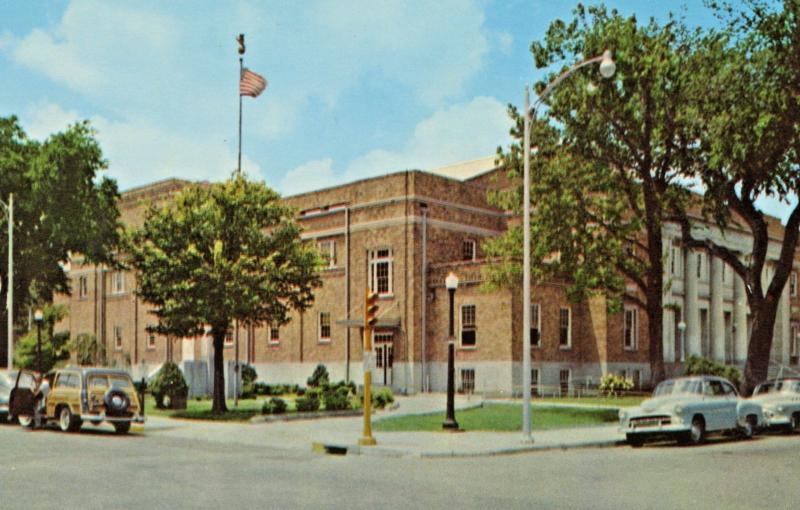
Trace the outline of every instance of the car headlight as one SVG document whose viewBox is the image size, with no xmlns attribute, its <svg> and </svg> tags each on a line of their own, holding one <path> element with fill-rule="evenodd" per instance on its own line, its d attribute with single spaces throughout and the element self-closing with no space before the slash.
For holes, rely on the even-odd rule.
<svg viewBox="0 0 800 510">
<path fill-rule="evenodd" d="M 683 413 L 683 407 L 680 405 L 676 405 L 673 410 L 674 414 L 679 415 Z"/>
<path fill-rule="evenodd" d="M 776 407 L 776 411 L 779 413 L 783 413 L 785 409 L 784 410 L 784 406 L 780 405 Z"/>
</svg>

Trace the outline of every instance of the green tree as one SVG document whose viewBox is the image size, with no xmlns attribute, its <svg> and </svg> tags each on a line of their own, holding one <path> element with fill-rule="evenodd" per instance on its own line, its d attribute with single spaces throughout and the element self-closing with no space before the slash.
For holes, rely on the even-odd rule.
<svg viewBox="0 0 800 510">
<path fill-rule="evenodd" d="M 693 168 L 698 125 L 692 116 L 689 82 L 697 62 L 692 52 L 700 35 L 672 17 L 663 25 L 652 19 L 643 24 L 600 6 L 587 8 L 577 5 L 572 22 L 553 21 L 542 42 L 533 42 L 531 49 L 537 68 L 545 68 L 562 61 L 571 64 L 612 49 L 618 70 L 609 82 L 602 81 L 596 71 L 582 70 L 563 82 L 545 99 L 547 109 L 533 125 L 531 143 L 538 148 L 531 157 L 532 247 L 532 277 L 539 281 L 556 277 L 567 277 L 569 298 L 577 300 L 596 294 L 605 295 L 613 312 L 624 299 L 637 303 L 647 312 L 648 345 L 652 382 L 657 384 L 664 376 L 662 333 L 664 281 L 662 227 L 675 211 L 686 207 L 689 193 L 677 184 L 686 168 Z M 520 284 L 522 233 L 519 227 L 485 245 L 486 253 L 501 261 L 489 270 L 489 280 L 496 285 Z M 498 149 L 498 158 L 521 188 L 522 146 L 518 144 L 505 151 Z M 493 202 L 517 212 L 522 210 L 522 194 L 519 188 L 491 195 Z M 508 110 L 515 123 L 510 134 L 522 142 L 522 116 L 512 105 Z M 540 92 L 555 74 L 536 86 Z"/>
<path fill-rule="evenodd" d="M 20 319 L 28 308 L 36 302 L 50 302 L 54 292 L 70 292 L 69 282 L 63 270 L 71 255 L 80 254 L 89 263 L 113 263 L 113 254 L 119 242 L 119 213 L 117 207 L 118 191 L 114 180 L 98 175 L 108 167 L 88 121 L 74 124 L 40 142 L 28 138 L 15 117 L 0 117 L 0 199 L 6 202 L 10 193 L 14 193 L 14 304 L 16 319 Z M 6 303 L 6 277 L 7 243 L 0 243 L 0 274 L 4 284 L 0 290 L 0 302 Z M 6 214 L 0 214 L 0 231 L 5 236 L 8 228 Z M 6 344 L 4 340 L 0 344 L 0 362 L 6 357 Z M 0 322 L 0 337 L 6 338 L 6 320 Z"/>
<path fill-rule="evenodd" d="M 161 333 L 184 337 L 201 335 L 209 325 L 214 347 L 214 377 L 213 412 L 227 411 L 224 395 L 223 342 L 234 321 L 257 325 L 268 323 L 286 323 L 290 309 L 305 310 L 313 301 L 313 288 L 320 285 L 318 270 L 321 261 L 315 249 L 300 239 L 300 228 L 293 220 L 294 211 L 279 202 L 279 195 L 261 183 L 251 182 L 235 173 L 229 181 L 208 186 L 194 186 L 177 195 L 172 203 L 160 209 L 149 210 L 142 228 L 133 233 L 130 246 L 132 266 L 137 270 L 140 295 L 155 307 L 154 312 L 159 321 L 156 329 Z"/>
<path fill-rule="evenodd" d="M 86 333 L 81 333 L 69 341 L 67 345 L 69 352 L 74 353 L 79 366 L 106 365 L 106 352 L 105 345 L 92 334 Z"/>
<path fill-rule="evenodd" d="M 67 308 L 61 305 L 45 305 L 43 309 L 43 322 L 41 330 L 42 371 L 46 372 L 53 368 L 57 362 L 67 360 L 69 356 L 68 342 L 70 337 L 68 332 L 54 333 L 54 324 L 67 316 Z M 38 333 L 35 325 L 31 330 L 17 341 L 14 353 L 14 365 L 19 368 L 37 369 L 37 353 Z"/>
<path fill-rule="evenodd" d="M 797 247 L 800 224 L 800 66 L 800 1 L 788 0 L 778 4 L 755 1 L 746 2 L 746 9 L 735 10 L 725 3 L 710 3 L 729 23 L 728 32 L 707 36 L 703 46 L 704 61 L 695 77 L 696 115 L 704 125 L 699 142 L 704 158 L 690 176 L 698 179 L 706 189 L 702 211 L 722 228 L 731 225 L 747 230 L 753 235 L 750 250 L 733 249 L 725 240 L 712 240 L 692 229 L 692 221 L 687 214 L 680 214 L 685 242 L 690 246 L 705 249 L 726 262 L 744 281 L 752 322 L 742 389 L 746 395 L 767 377 L 777 312 L 780 298 L 790 274 Z M 774 270 L 770 278 L 763 277 L 768 264 L 768 247 L 771 235 L 770 219 L 756 203 L 765 196 L 777 199 L 790 210 L 776 262 L 770 264 Z"/>
</svg>

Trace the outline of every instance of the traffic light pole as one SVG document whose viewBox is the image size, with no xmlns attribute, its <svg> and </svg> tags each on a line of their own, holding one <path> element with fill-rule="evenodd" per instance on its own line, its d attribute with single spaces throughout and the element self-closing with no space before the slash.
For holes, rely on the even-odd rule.
<svg viewBox="0 0 800 510">
<path fill-rule="evenodd" d="M 363 354 L 364 374 L 363 430 L 362 437 L 358 440 L 359 444 L 365 446 L 376 445 L 378 441 L 372 436 L 371 415 L 371 392 L 373 360 L 372 333 L 373 327 L 377 320 L 376 313 L 378 308 L 376 303 L 378 295 L 367 289 L 365 295 L 365 299 L 363 345 L 364 350 Z"/>
</svg>

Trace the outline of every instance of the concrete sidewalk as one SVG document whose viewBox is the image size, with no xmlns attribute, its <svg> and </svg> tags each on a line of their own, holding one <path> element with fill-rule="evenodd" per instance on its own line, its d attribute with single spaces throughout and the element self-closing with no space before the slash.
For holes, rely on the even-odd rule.
<svg viewBox="0 0 800 510">
<path fill-rule="evenodd" d="M 477 431 L 455 432 L 374 432 L 378 445 L 363 447 L 357 444 L 362 433 L 363 421 L 362 417 L 349 417 L 265 423 L 212 422 L 150 417 L 144 431 L 147 435 L 251 446 L 306 453 L 313 449 L 322 452 L 388 456 L 443 457 L 498 455 L 553 449 L 616 446 L 624 438 L 618 431 L 616 425 L 540 431 L 534 431 L 534 443 L 524 443 L 520 432 L 489 432 Z M 427 394 L 408 397 L 397 397 L 397 408 L 377 413 L 373 418 L 374 422 L 386 417 L 442 411 L 444 399 L 443 394 Z M 468 397 L 458 395 L 455 402 L 457 411 L 482 404 L 480 397 Z"/>
</svg>

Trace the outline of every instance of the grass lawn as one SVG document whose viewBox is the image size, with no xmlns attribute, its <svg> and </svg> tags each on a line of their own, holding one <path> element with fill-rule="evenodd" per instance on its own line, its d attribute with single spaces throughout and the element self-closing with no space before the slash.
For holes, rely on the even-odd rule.
<svg viewBox="0 0 800 510">
<path fill-rule="evenodd" d="M 456 412 L 456 419 L 463 430 L 507 431 L 521 431 L 521 405 L 511 404 L 487 404 L 482 407 Z M 617 410 L 600 410 L 576 408 L 537 408 L 533 408 L 533 428 L 537 430 L 606 424 L 618 421 Z M 442 423 L 445 417 L 445 412 L 432 414 L 405 416 L 380 420 L 375 423 L 375 430 L 383 432 L 420 431 L 442 431 Z"/>
<path fill-rule="evenodd" d="M 212 403 L 210 399 L 197 400 L 193 399 L 187 399 L 187 410 L 177 410 L 157 409 L 153 398 L 148 396 L 145 403 L 145 409 L 146 415 L 155 416 L 162 416 L 176 418 L 222 421 L 246 421 L 256 415 L 260 415 L 264 399 L 240 399 L 236 408 L 232 399 L 227 401 L 228 413 L 219 414 L 211 412 Z M 290 410 L 294 408 L 293 399 L 285 397 Z"/>
<path fill-rule="evenodd" d="M 571 404 L 579 404 L 609 406 L 617 408 L 624 407 L 629 407 L 638 405 L 647 397 L 643 396 L 625 396 L 621 397 L 575 397 L 553 398 L 534 398 L 533 403 L 548 403 Z"/>
</svg>

